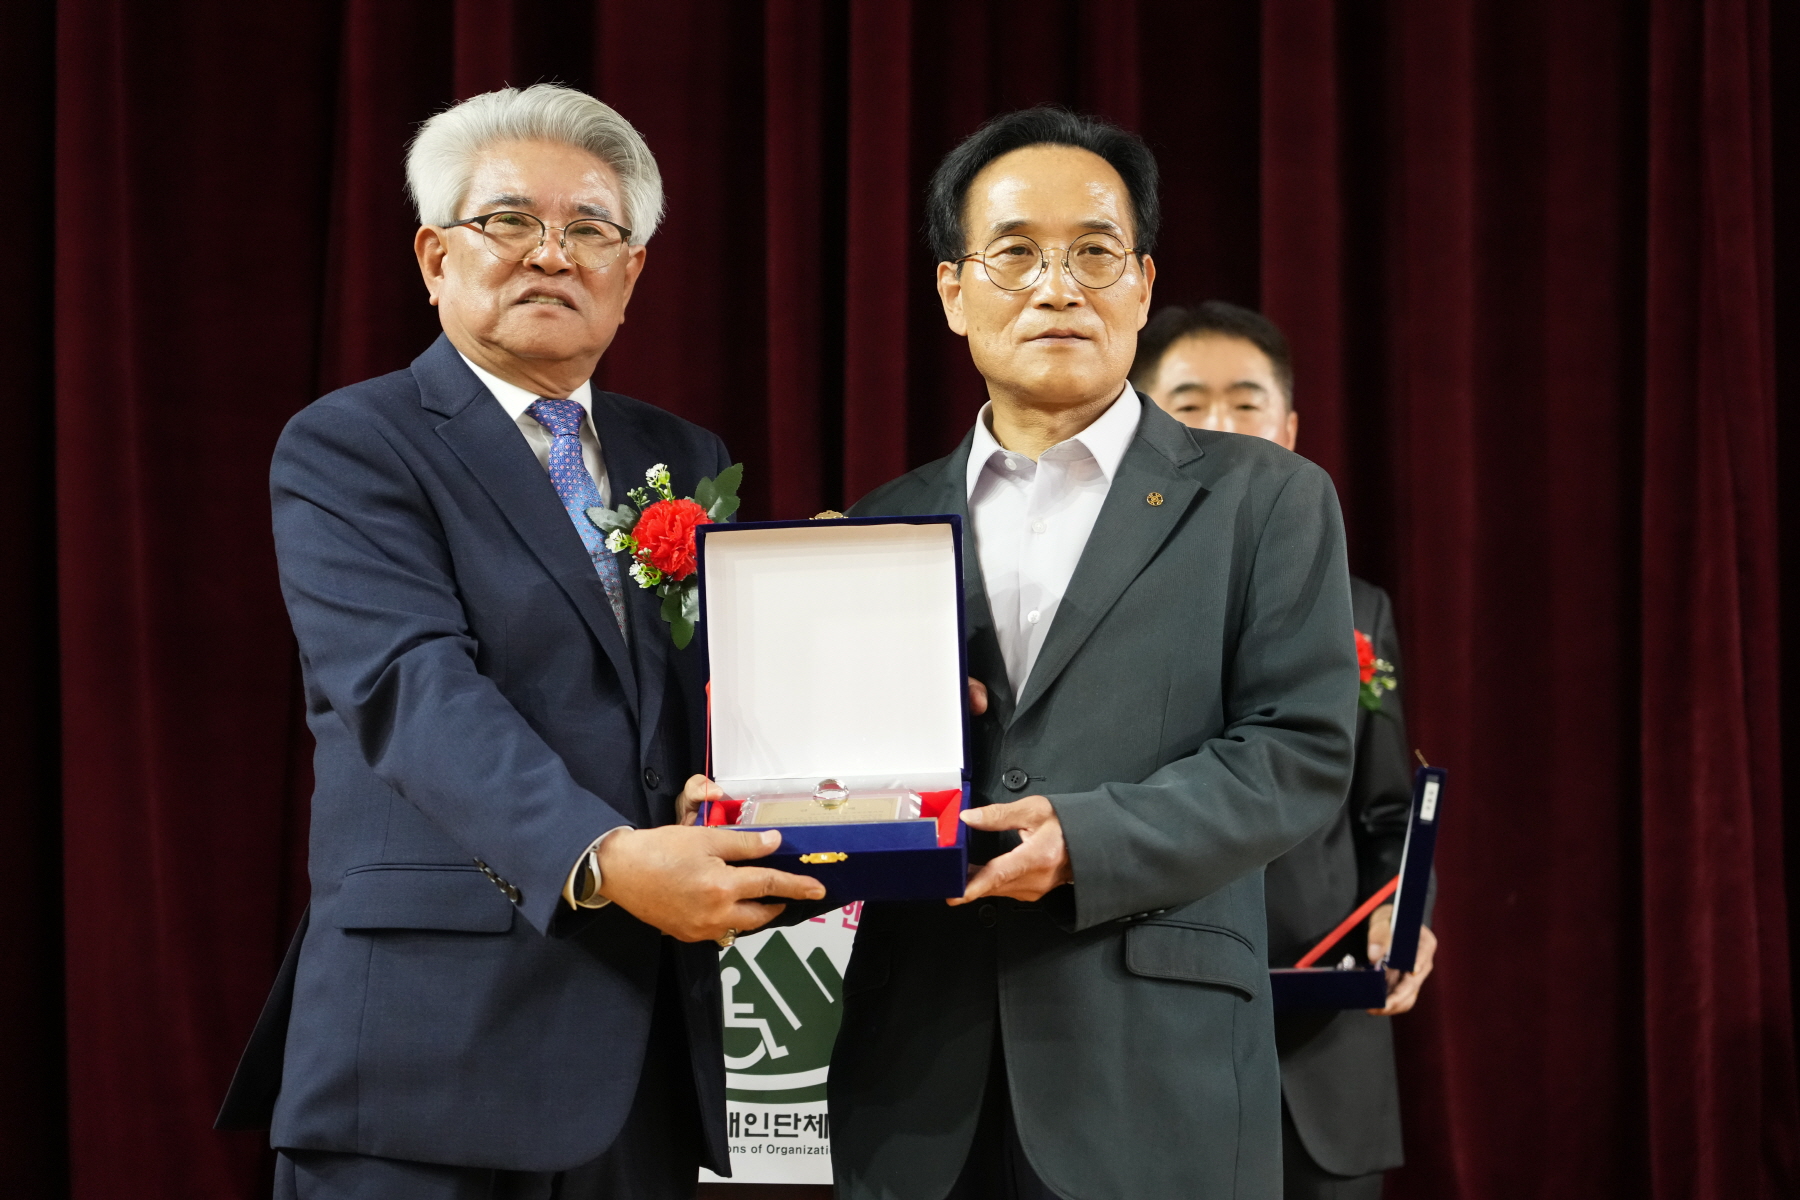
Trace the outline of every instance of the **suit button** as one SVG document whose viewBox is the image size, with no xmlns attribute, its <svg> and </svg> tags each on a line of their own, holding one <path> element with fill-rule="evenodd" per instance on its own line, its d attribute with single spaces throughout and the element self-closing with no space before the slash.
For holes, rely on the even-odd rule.
<svg viewBox="0 0 1800 1200">
<path fill-rule="evenodd" d="M 648 767 L 644 769 L 643 776 L 644 783 L 647 789 L 654 790 L 660 787 L 661 781 L 660 774 L 652 767 Z"/>
<path fill-rule="evenodd" d="M 1028 782 L 1029 778 L 1026 772 L 1016 767 L 1007 771 L 1002 777 L 1003 785 L 1012 790 L 1022 790 Z"/>
<path fill-rule="evenodd" d="M 991 928 L 997 925 L 998 915 L 996 907 L 992 904 L 984 904 L 978 907 L 977 913 L 979 922 L 985 927 Z"/>
</svg>

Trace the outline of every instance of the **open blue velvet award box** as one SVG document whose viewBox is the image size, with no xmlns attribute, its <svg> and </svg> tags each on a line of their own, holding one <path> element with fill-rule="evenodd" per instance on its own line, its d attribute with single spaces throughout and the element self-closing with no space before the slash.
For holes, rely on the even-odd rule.
<svg viewBox="0 0 1800 1200">
<path fill-rule="evenodd" d="M 700 631 L 709 672 L 709 754 L 711 774 L 727 796 L 702 808 L 703 823 L 781 831 L 781 847 L 759 863 L 820 879 L 832 901 L 940 898 L 962 894 L 966 881 L 967 839 L 959 814 L 969 801 L 960 517 L 943 515 L 705 525 L 696 530 L 700 585 Z"/>
<path fill-rule="evenodd" d="M 1421 766 L 1415 771 L 1412 804 L 1400 871 L 1394 884 L 1393 901 L 1395 907 L 1390 946 L 1382 964 L 1363 963 L 1360 944 L 1352 947 L 1351 965 L 1283 968 L 1270 970 L 1273 1002 L 1277 1012 L 1304 1009 L 1379 1009 L 1386 1005 L 1386 969 L 1413 970 L 1429 887 L 1446 772 L 1440 767 Z M 1380 891 L 1316 946 L 1303 961 L 1337 946 L 1385 896 Z"/>
</svg>

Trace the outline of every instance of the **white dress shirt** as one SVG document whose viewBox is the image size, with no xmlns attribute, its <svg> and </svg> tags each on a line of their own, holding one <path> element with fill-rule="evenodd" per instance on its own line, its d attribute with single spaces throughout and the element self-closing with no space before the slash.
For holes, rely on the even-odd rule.
<svg viewBox="0 0 1800 1200">
<path fill-rule="evenodd" d="M 514 421 L 543 468 L 548 474 L 548 459 L 553 439 L 548 430 L 527 413 L 527 409 L 541 396 L 500 379 L 462 355 L 464 361 Z M 562 894 L 564 900 L 573 908 L 600 908 L 611 902 L 597 896 L 601 878 L 597 855 L 605 838 L 619 831 L 616 827 L 595 840 L 580 856 L 566 878 Z M 609 482 L 591 409 L 591 384 L 585 381 L 567 397 L 581 405 L 584 416 L 580 432 L 584 463 L 595 482 L 606 506 L 611 504 Z M 581 879 L 585 867 L 587 880 Z"/>
<path fill-rule="evenodd" d="M 495 377 L 464 356 L 463 360 L 497 400 L 516 424 L 541 465 L 548 473 L 548 458 L 553 439 L 548 430 L 527 413 L 526 409 L 541 396 Z M 578 403 L 584 414 L 580 434 L 584 463 L 595 482 L 606 506 L 612 506 L 609 481 L 597 433 L 592 416 L 590 383 L 585 381 L 567 397 Z"/>
<path fill-rule="evenodd" d="M 995 629 L 1015 697 L 1021 694 L 1126 451 L 1141 421 L 1141 402 L 1128 384 L 1111 406 L 1082 432 L 1045 450 L 1037 459 L 1000 447 L 991 430 L 991 401 L 979 413 L 967 468 L 968 506 Z"/>
</svg>

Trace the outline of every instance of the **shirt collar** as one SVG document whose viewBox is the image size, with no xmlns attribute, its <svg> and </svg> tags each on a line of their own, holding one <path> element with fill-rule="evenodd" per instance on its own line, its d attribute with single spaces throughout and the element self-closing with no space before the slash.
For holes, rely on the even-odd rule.
<svg viewBox="0 0 1800 1200">
<path fill-rule="evenodd" d="M 1119 396 L 1100 416 L 1081 432 L 1049 449 L 1078 444 L 1093 458 L 1110 485 L 1121 461 L 1141 422 L 1142 408 L 1134 390 L 1126 382 Z M 966 473 L 966 495 L 972 498 L 983 473 L 992 464 L 1002 471 L 995 456 L 1013 454 L 999 445 L 991 429 L 991 400 L 983 405 L 978 415 Z"/>
<path fill-rule="evenodd" d="M 484 370 L 459 351 L 459 355 L 477 377 L 500 403 L 515 423 L 523 419 L 532 403 L 541 398 L 536 394 L 505 381 Z M 568 397 L 579 404 L 592 424 L 591 397 L 591 381 L 584 381 Z"/>
</svg>

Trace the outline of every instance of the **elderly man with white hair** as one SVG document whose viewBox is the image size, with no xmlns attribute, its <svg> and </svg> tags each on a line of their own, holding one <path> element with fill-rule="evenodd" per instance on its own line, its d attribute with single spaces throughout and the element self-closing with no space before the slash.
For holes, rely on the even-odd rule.
<svg viewBox="0 0 1800 1200">
<path fill-rule="evenodd" d="M 270 480 L 281 583 L 301 654 L 308 721 L 317 743 L 309 861 L 311 904 L 220 1115 L 221 1127 L 270 1126 L 281 1200 L 691 1197 L 700 1164 L 727 1174 L 716 945 L 781 911 L 758 897 L 818 898 L 817 882 L 754 865 L 771 835 L 677 825 L 678 802 L 702 797 L 703 673 L 697 650 L 674 647 L 651 594 L 634 585 L 585 515 L 665 463 L 678 495 L 730 464 L 719 438 L 646 403 L 592 388 L 589 379 L 621 323 L 663 208 L 659 173 L 645 142 L 619 113 L 580 91 L 546 85 L 479 95 L 426 121 L 408 154 L 407 177 L 421 222 L 414 249 L 444 334 L 407 369 L 329 394 L 294 417 L 277 446 Z"/>
</svg>

